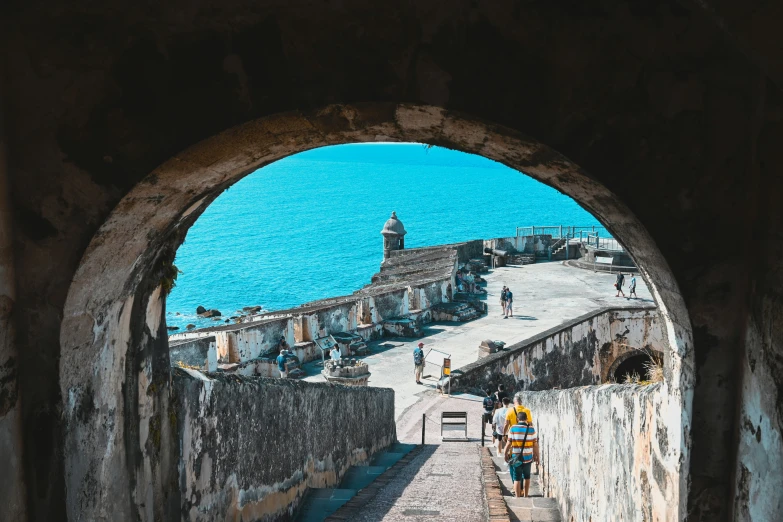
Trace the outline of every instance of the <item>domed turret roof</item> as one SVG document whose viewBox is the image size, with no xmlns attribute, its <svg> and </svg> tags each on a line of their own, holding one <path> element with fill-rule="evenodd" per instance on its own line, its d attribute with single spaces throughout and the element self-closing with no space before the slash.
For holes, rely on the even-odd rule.
<svg viewBox="0 0 783 522">
<path fill-rule="evenodd" d="M 396 214 L 397 213 L 393 211 L 390 218 L 386 222 L 382 231 L 381 232 L 382 235 L 394 235 L 403 236 L 407 233 L 404 227 L 402 222 L 397 218 Z"/>
</svg>

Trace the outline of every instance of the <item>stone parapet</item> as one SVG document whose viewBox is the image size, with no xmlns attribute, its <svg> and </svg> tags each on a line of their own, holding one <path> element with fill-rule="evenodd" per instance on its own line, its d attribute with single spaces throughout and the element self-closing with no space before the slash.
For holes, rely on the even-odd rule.
<svg viewBox="0 0 783 522">
<path fill-rule="evenodd" d="M 454 378 L 453 386 L 465 389 L 495 389 L 498 383 L 503 383 L 510 390 L 537 390 L 599 384 L 609 380 L 612 369 L 616 367 L 615 362 L 632 353 L 664 352 L 666 343 L 658 312 L 654 306 L 635 308 L 605 308 L 583 315 L 519 343 L 513 344 L 461 368 L 459 376 Z"/>
<path fill-rule="evenodd" d="M 681 466 L 681 438 L 675 424 L 681 412 L 678 404 L 667 397 L 665 385 L 644 386 L 613 384 L 536 392 L 521 392 L 517 394 L 531 411 L 539 436 L 542 481 L 545 496 L 556 497 L 564 520 L 595 521 L 622 520 L 628 522 L 658 521 L 673 522 L 680 520 L 678 511 L 680 473 L 684 472 Z"/>
<path fill-rule="evenodd" d="M 180 449 L 179 454 L 180 509 L 191 522 L 232 519 L 290 520 L 308 487 L 335 487 L 348 467 L 364 462 L 396 440 L 393 389 L 343 386 L 330 384 L 216 374 L 205 375 L 197 371 L 177 368 L 172 370 L 174 393 L 172 420 Z"/>
</svg>

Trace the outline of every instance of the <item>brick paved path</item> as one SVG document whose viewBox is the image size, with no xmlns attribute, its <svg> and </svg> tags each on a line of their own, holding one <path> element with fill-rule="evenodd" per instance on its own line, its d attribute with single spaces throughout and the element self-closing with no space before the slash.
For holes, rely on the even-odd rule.
<svg viewBox="0 0 783 522">
<path fill-rule="evenodd" d="M 398 438 L 404 443 L 421 443 L 422 412 L 427 416 L 426 445 L 379 490 L 368 504 L 343 519 L 352 522 L 419 522 L 482 522 L 488 520 L 487 507 L 482 478 L 481 455 L 479 449 L 481 402 L 477 397 L 466 395 L 448 399 L 432 392 L 425 395 L 423 399 L 403 414 L 398 421 Z M 468 411 L 468 434 L 471 440 L 464 442 L 441 442 L 438 422 L 442 411 Z"/>
</svg>

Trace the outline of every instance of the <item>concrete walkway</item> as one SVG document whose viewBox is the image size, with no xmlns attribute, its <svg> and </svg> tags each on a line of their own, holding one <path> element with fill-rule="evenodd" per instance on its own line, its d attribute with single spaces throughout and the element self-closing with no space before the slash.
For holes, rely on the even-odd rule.
<svg viewBox="0 0 783 522">
<path fill-rule="evenodd" d="M 484 495 L 480 457 L 481 399 L 471 395 L 461 395 L 448 398 L 433 392 L 423 392 L 419 402 L 398 419 L 398 439 L 404 443 L 421 443 L 422 414 L 425 414 L 426 430 L 425 446 L 377 495 L 373 500 L 345 520 L 356 522 L 415 522 L 419 521 L 436 522 L 481 522 L 487 520 L 487 505 Z M 465 411 L 468 415 L 468 442 L 441 442 L 439 422 L 441 411 Z"/>
<path fill-rule="evenodd" d="M 419 340 L 425 343 L 425 354 L 430 348 L 450 354 L 454 370 L 478 359 L 478 347 L 483 339 L 502 340 L 508 345 L 522 341 L 574 318 L 606 306 L 636 306 L 653 302 L 645 283 L 637 276 L 639 300 L 616 299 L 613 285 L 616 276 L 566 266 L 559 262 L 513 266 L 494 269 L 484 276 L 486 280 L 488 315 L 466 323 L 433 323 L 427 326 L 423 339 L 386 339 L 370 344 L 372 355 L 364 358 L 371 370 L 370 386 L 394 388 L 396 417 L 400 418 L 404 411 L 414 405 L 425 390 L 434 390 L 436 381 L 440 374 L 440 368 L 433 363 L 442 363 L 442 356 L 433 351 L 427 359 L 433 362 L 425 368 L 425 374 L 433 377 L 424 379 L 425 385 L 415 385 L 413 374 L 412 352 Z M 509 286 L 514 294 L 514 318 L 502 319 L 499 295 L 503 285 Z M 305 380 L 324 381 L 317 363 L 307 363 L 303 368 L 309 376 Z"/>
</svg>

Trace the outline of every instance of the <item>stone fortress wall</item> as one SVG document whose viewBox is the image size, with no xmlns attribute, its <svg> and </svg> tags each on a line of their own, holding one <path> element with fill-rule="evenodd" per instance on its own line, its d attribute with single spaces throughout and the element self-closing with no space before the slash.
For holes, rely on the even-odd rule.
<svg viewBox="0 0 783 522">
<path fill-rule="evenodd" d="M 276 376 L 275 349 L 282 336 L 302 363 L 321 358 L 321 352 L 314 342 L 316 338 L 347 332 L 358 334 L 366 341 L 374 340 L 387 336 L 419 336 L 423 325 L 436 318 L 439 305 L 452 301 L 455 275 L 458 266 L 482 255 L 483 239 L 461 243 L 413 249 L 391 251 L 390 258 L 384 261 L 379 272 L 373 276 L 370 284 L 350 295 L 319 300 L 294 308 L 257 315 L 249 322 L 205 328 L 176 334 L 169 336 L 172 366 L 180 362 L 206 370 L 209 349 L 215 352 L 214 358 L 221 364 L 238 363 L 237 372 L 244 375 Z"/>
<path fill-rule="evenodd" d="M 577 387 L 560 390 L 520 392 L 523 403 L 530 408 L 540 437 L 541 472 L 545 495 L 555 497 L 559 503 L 561 513 L 570 515 L 572 520 L 678 521 L 675 507 L 679 499 L 678 478 L 683 471 L 680 444 L 683 436 L 678 431 L 680 410 L 671 401 L 665 383 L 646 386 L 612 384 Z"/>
<path fill-rule="evenodd" d="M 648 352 L 658 354 L 662 361 L 667 343 L 656 306 L 635 308 L 604 308 L 573 319 L 476 361 L 461 368 L 454 381 L 454 387 L 473 390 L 494 389 L 501 382 L 510 390 L 527 390 L 531 391 L 592 385 L 609 382 L 617 363 L 629 356 Z"/>
<path fill-rule="evenodd" d="M 586 236 L 579 242 L 580 236 L 571 237 L 566 246 L 564 240 L 550 234 L 536 233 L 485 240 L 485 248 L 503 250 L 512 255 L 517 254 L 532 256 L 524 262 L 533 262 L 537 259 L 544 259 L 554 261 L 568 260 L 574 266 L 596 270 L 607 270 L 611 267 L 617 270 L 636 272 L 635 262 L 627 251 L 614 239 L 602 238 L 600 246 L 595 246 L 587 240 Z M 611 258 L 611 262 L 607 265 L 596 263 L 596 257 Z"/>
<path fill-rule="evenodd" d="M 537 235 L 515 236 L 485 240 L 484 243 L 485 248 L 504 250 L 513 253 L 518 253 L 531 255 L 535 258 L 547 258 L 552 242 L 552 236 L 548 234 L 535 234 Z"/>
<path fill-rule="evenodd" d="M 561 512 L 578 520 L 677 521 L 676 506 L 679 499 L 677 487 L 682 469 L 682 435 L 679 431 L 681 410 L 666 382 L 646 386 L 607 384 L 617 364 L 629 356 L 646 352 L 663 355 L 668 345 L 657 307 L 649 306 L 636 309 L 602 309 L 574 319 L 506 349 L 487 356 L 454 372 L 454 388 L 471 390 L 494 389 L 501 382 L 517 394 L 531 411 L 540 437 L 541 471 L 546 496 L 557 497 Z"/>
<path fill-rule="evenodd" d="M 179 464 L 179 482 L 181 519 L 192 522 L 218 520 L 289 520 L 299 505 L 307 488 L 334 487 L 350 466 L 368 461 L 371 456 L 396 440 L 393 390 L 384 388 L 355 387 L 290 380 L 250 378 L 218 373 L 207 376 L 198 371 L 174 368 L 173 373 L 174 402 L 172 420 L 176 427 L 180 443 Z"/>
</svg>

